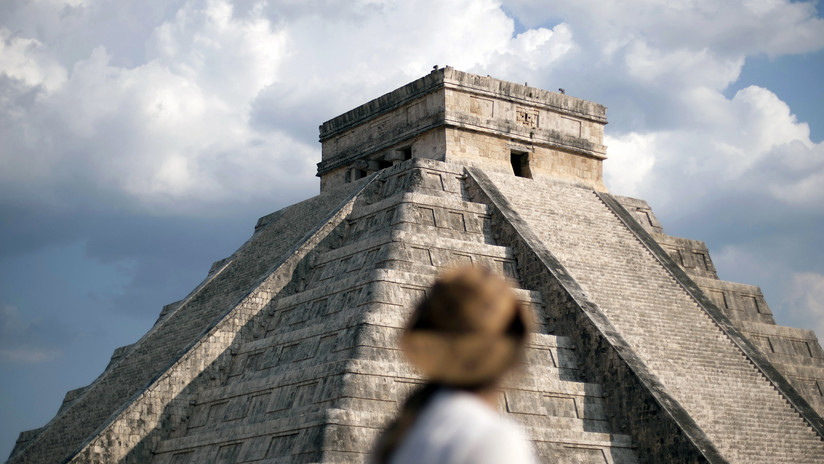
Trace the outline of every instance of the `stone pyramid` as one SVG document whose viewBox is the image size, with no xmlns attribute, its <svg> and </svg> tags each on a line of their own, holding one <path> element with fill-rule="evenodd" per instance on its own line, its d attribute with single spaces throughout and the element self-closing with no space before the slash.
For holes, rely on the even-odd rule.
<svg viewBox="0 0 824 464">
<path fill-rule="evenodd" d="M 458 71 L 447 66 L 321 125 L 322 158 L 318 166 L 321 195 L 260 218 L 250 239 L 228 258 L 215 262 L 206 279 L 184 299 L 164 307 L 156 323 L 137 343 L 117 349 L 107 369 L 89 386 L 69 392 L 56 416 L 43 428 L 22 433 L 8 463 L 114 462 L 195 463 L 364 462 L 375 437 L 420 379 L 401 357 L 394 343 L 408 313 L 442 268 L 463 264 L 485 265 L 508 277 L 534 311 L 537 326 L 522 374 L 509 380 L 500 395 L 499 408 L 525 425 L 544 461 L 554 463 L 824 463 L 824 353 L 812 331 L 776 326 L 758 287 L 719 280 L 704 243 L 666 235 L 645 201 L 610 195 L 602 183 L 604 106 L 564 95 Z"/>
</svg>

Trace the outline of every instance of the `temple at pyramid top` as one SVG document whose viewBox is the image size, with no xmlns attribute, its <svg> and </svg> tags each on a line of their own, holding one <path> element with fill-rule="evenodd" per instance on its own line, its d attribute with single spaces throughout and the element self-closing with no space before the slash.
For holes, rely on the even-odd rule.
<svg viewBox="0 0 824 464">
<path fill-rule="evenodd" d="M 321 191 L 360 179 L 376 171 L 411 158 L 422 158 L 470 165 L 536 179 L 551 178 L 569 181 L 604 192 L 602 162 L 606 157 L 606 148 L 603 144 L 604 126 L 606 122 L 606 106 L 562 94 L 460 71 L 447 66 L 321 124 L 322 160 L 318 165 L 318 175 L 321 179 Z"/>
</svg>

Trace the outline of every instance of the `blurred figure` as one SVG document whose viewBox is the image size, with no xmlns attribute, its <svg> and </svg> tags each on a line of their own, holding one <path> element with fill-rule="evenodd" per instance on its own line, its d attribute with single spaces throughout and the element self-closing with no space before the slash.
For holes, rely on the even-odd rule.
<svg viewBox="0 0 824 464">
<path fill-rule="evenodd" d="M 531 444 L 519 425 L 498 413 L 496 407 L 500 384 L 504 376 L 517 365 L 522 357 L 531 322 L 527 309 L 518 301 L 508 284 L 487 269 L 467 267 L 448 272 L 436 281 L 428 295 L 415 309 L 401 339 L 401 349 L 429 382 L 413 393 L 402 407 L 398 417 L 387 428 L 377 442 L 372 462 L 384 464 L 538 463 Z"/>
</svg>

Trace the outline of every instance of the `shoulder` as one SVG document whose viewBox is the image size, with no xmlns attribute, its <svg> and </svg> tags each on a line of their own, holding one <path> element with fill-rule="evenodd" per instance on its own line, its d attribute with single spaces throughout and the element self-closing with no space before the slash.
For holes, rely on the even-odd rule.
<svg viewBox="0 0 824 464">
<path fill-rule="evenodd" d="M 493 463 L 533 464 L 537 462 L 531 443 L 521 426 L 517 423 L 493 410 L 475 395 L 463 392 L 450 391 L 439 395 L 434 399 L 429 412 L 433 415 L 430 419 L 440 423 L 440 427 L 436 426 L 432 429 L 442 428 L 452 430 L 444 435 L 451 435 L 451 439 L 446 445 L 450 458 L 447 462 L 474 463 L 480 464 Z"/>
<path fill-rule="evenodd" d="M 483 464 L 502 463 L 533 464 L 538 462 L 531 442 L 519 424 L 513 422 L 502 416 L 495 427 L 491 427 L 475 441 L 465 462 Z"/>
<path fill-rule="evenodd" d="M 497 429 L 505 418 L 492 409 L 473 394 L 454 390 L 443 390 L 434 397 L 431 404 L 427 407 L 425 413 L 429 421 L 434 421 L 445 424 L 450 424 L 468 434 L 480 434 L 487 430 Z"/>
</svg>

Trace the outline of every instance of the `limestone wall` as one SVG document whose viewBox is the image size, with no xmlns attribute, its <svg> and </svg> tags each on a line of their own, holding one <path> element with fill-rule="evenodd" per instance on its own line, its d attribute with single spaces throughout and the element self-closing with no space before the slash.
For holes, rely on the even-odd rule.
<svg viewBox="0 0 824 464">
<path fill-rule="evenodd" d="M 318 167 L 322 190 L 351 181 L 408 158 L 425 158 L 458 163 L 482 165 L 489 169 L 512 172 L 513 154 L 522 155 L 528 177 L 562 179 L 604 191 L 601 162 L 605 158 L 606 148 L 603 144 L 603 128 L 606 123 L 606 107 L 565 95 L 458 71 L 448 67 L 437 70 L 422 78 L 324 123 L 319 130 L 324 153 Z"/>
<path fill-rule="evenodd" d="M 527 159 L 522 176 L 540 180 L 556 179 L 589 187 L 599 191 L 607 191 L 602 179 L 602 159 L 568 152 L 543 145 L 518 141 L 508 137 L 450 127 L 446 129 L 446 152 L 444 159 L 449 162 L 478 166 L 488 170 L 507 173 L 513 173 L 512 160 L 512 153 L 523 154 Z"/>
</svg>

